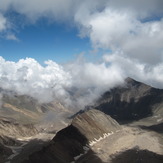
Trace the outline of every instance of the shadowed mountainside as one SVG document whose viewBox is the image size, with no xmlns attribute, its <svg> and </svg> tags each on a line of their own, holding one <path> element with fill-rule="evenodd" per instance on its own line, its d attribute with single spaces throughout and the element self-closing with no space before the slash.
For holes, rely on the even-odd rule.
<svg viewBox="0 0 163 163">
<path fill-rule="evenodd" d="M 51 163 L 53 162 L 62 163 L 66 163 L 71 162 L 77 160 L 84 154 L 88 153 L 92 153 L 92 152 L 89 145 L 92 145 L 92 143 L 95 143 L 113 133 L 121 129 L 121 128 L 117 122 L 110 117 L 101 112 L 93 109 L 77 116 L 68 127 L 58 132 L 51 142 L 48 146 L 43 148 L 42 150 L 31 155 L 28 160 L 25 160 L 24 163 L 43 162 Z M 91 157 L 92 159 L 93 160 L 98 160 L 99 163 L 103 161 L 97 158 L 97 156 Z M 82 162 L 81 159 L 80 162 Z"/>
<path fill-rule="evenodd" d="M 12 150 L 0 143 L 0 162 L 3 163 L 6 159 L 8 156 L 12 154 Z"/>
<path fill-rule="evenodd" d="M 161 134 L 163 134 L 163 123 L 158 123 L 160 124 L 157 124 L 149 126 L 144 126 L 140 125 L 139 127 L 143 129 L 144 129 L 157 132 Z"/>
<path fill-rule="evenodd" d="M 156 113 L 163 115 L 163 90 L 159 89 L 153 88 L 152 87 L 134 80 L 130 78 L 126 78 L 126 85 L 122 87 L 120 87 L 114 88 L 107 92 L 103 94 L 101 98 L 97 101 L 94 107 L 99 110 L 109 115 L 115 119 L 119 122 L 130 121 L 141 119 L 152 115 Z"/>
<path fill-rule="evenodd" d="M 124 152 L 120 153 L 117 155 L 113 155 L 112 158 L 112 163 L 132 163 L 130 162 L 135 163 L 162 163 L 163 161 L 163 155 L 160 155 L 150 151 L 146 150 L 140 150 L 139 148 L 135 147 L 135 148 L 127 150 Z"/>
</svg>

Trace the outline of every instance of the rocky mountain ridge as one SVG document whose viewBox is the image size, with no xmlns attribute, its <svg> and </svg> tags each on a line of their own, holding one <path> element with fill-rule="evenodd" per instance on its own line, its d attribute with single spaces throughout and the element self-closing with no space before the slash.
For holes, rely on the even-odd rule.
<svg viewBox="0 0 163 163">
<path fill-rule="evenodd" d="M 91 150 L 90 146 L 111 135 L 120 130 L 121 130 L 121 128 L 118 123 L 109 116 L 108 116 L 101 112 L 93 109 L 86 112 L 75 117 L 70 125 L 64 129 L 58 132 L 49 145 L 41 150 L 41 151 L 35 153 L 30 156 L 29 159 L 25 160 L 24 163 L 29 162 L 33 163 L 34 162 L 46 162 L 50 163 L 54 162 L 61 163 L 66 163 L 75 161 L 83 155 L 87 153 L 87 152 L 91 152 Z"/>
<path fill-rule="evenodd" d="M 145 84 L 141 83 L 130 78 L 125 79 L 126 84 L 125 85 L 120 87 L 114 88 L 109 91 L 105 92 L 93 107 L 109 115 L 118 121 L 118 122 L 123 123 L 126 121 L 130 121 L 137 120 L 148 117 L 153 115 L 157 116 L 160 115 L 158 114 L 163 115 L 163 90 L 161 89 L 157 89 Z"/>
</svg>

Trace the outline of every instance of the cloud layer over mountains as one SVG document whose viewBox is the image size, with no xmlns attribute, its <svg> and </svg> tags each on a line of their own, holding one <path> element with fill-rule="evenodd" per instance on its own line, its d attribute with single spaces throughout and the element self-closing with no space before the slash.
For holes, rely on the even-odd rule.
<svg viewBox="0 0 163 163">
<path fill-rule="evenodd" d="M 123 79 L 122 75 L 117 67 L 113 66 L 107 66 L 103 63 L 99 64 L 88 63 L 82 60 L 76 61 L 63 66 L 59 65 L 52 61 L 45 61 L 46 66 L 44 67 L 39 64 L 36 60 L 29 58 L 20 60 L 17 62 L 6 61 L 0 56 L 0 85 L 3 89 L 7 90 L 11 90 L 21 95 L 29 95 L 37 99 L 41 102 L 48 102 L 52 101 L 56 99 L 70 106 L 83 107 L 88 104 L 92 102 L 92 100 L 96 99 L 101 93 L 119 84 L 123 83 Z"/>
<path fill-rule="evenodd" d="M 75 61 L 65 65 L 59 65 L 53 61 L 45 61 L 46 66 L 42 66 L 35 60 L 30 58 L 22 59 L 17 62 L 6 61 L 0 56 L 0 85 L 2 89 L 13 91 L 21 95 L 29 95 L 37 99 L 41 102 L 49 102 L 55 100 L 59 101 L 66 105 L 70 107 L 75 107 L 79 109 L 91 103 L 96 99 L 103 93 L 108 90 L 116 86 L 124 84 L 124 79 L 129 76 L 131 76 L 155 87 L 163 88 L 163 74 L 162 76 L 163 69 L 163 65 L 159 64 L 153 67 L 147 67 L 143 64 L 140 63 L 135 60 L 131 60 L 127 58 L 118 56 L 116 55 L 107 56 L 103 56 L 103 62 L 99 63 L 95 63 L 87 62 L 82 59 L 79 59 Z"/>
<path fill-rule="evenodd" d="M 0 5 L 0 32 L 7 36 L 8 36 L 8 30 L 16 41 L 16 36 L 11 32 L 14 23 L 5 13 L 12 9 L 18 13 L 24 15 L 28 21 L 26 23 L 36 23 L 38 19 L 44 17 L 50 20 L 65 23 L 71 23 L 78 28 L 80 37 L 89 37 L 93 48 L 97 50 L 100 48 L 105 49 L 108 53 L 103 54 L 101 63 L 97 64 L 78 60 L 66 65 L 59 65 L 56 63 L 48 60 L 45 67 L 42 66 L 33 59 L 28 58 L 28 59 L 18 61 L 17 63 L 5 61 L 2 57 L 0 60 L 0 85 L 8 89 L 13 89 L 22 94 L 27 94 L 38 97 L 42 100 L 48 101 L 55 97 L 59 98 L 62 97 L 67 103 L 71 103 L 70 94 L 73 99 L 71 90 L 77 90 L 74 98 L 78 96 L 78 104 L 88 103 L 102 92 L 118 84 L 122 83 L 123 79 L 128 76 L 147 83 L 156 87 L 163 88 L 163 35 L 163 0 L 157 0 L 87 0 L 48 0 L 44 1 L 36 0 L 7 0 L 1 0 Z"/>
</svg>

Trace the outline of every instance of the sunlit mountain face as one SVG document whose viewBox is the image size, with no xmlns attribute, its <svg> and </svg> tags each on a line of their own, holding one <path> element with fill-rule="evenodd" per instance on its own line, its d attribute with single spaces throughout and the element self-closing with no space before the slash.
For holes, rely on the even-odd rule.
<svg viewBox="0 0 163 163">
<path fill-rule="evenodd" d="M 134 1 L 122 0 L 86 0 L 82 1 L 78 0 L 32 0 L 25 1 L 17 0 L 1 0 L 0 3 L 0 162 L 8 163 L 45 162 L 67 163 L 68 162 L 111 162 L 115 163 L 126 162 L 162 162 L 162 129 L 163 103 L 162 105 L 163 73 L 163 0 L 140 0 Z"/>
</svg>

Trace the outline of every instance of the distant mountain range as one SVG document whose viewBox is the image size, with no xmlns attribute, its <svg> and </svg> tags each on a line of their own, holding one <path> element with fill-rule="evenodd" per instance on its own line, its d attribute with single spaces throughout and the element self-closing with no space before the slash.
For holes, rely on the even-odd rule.
<svg viewBox="0 0 163 163">
<path fill-rule="evenodd" d="M 0 162 L 23 163 L 32 163 L 36 162 L 43 163 L 104 163 L 124 163 L 128 162 L 139 163 L 137 162 L 143 163 L 147 162 L 154 163 L 163 163 L 163 94 L 163 90 L 157 89 L 129 78 L 127 78 L 124 85 L 117 87 L 105 92 L 95 103 L 94 105 L 86 107 L 87 108 L 74 114 L 57 102 L 53 102 L 46 104 L 41 104 L 36 100 L 26 95 L 20 96 L 13 94 L 10 92 L 5 93 L 2 98 L 2 107 L 0 111 Z M 49 112 L 57 116 L 64 115 L 65 118 L 72 117 L 64 122 L 58 118 L 61 122 L 52 121 L 50 125 L 47 121 L 46 125 L 40 122 L 42 116 Z M 57 128 L 62 122 L 64 125 Z M 46 139 L 50 134 L 51 138 Z M 49 129 L 52 124 L 52 130 Z"/>
<path fill-rule="evenodd" d="M 7 117 L 12 119 L 14 120 L 15 118 L 17 122 L 23 123 L 27 124 L 28 122 L 31 123 L 37 123 L 44 114 L 50 111 L 58 113 L 67 112 L 69 112 L 62 104 L 55 100 L 49 103 L 41 103 L 37 100 L 32 97 L 25 95 L 20 95 L 15 92 L 6 90 L 0 89 L 0 92 L 2 96 L 1 101 L 0 117 Z"/>
</svg>

